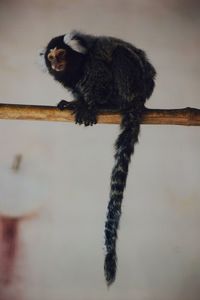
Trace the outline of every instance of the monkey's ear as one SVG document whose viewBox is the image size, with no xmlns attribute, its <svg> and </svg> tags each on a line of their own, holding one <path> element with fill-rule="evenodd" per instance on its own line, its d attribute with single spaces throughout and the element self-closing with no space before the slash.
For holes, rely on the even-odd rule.
<svg viewBox="0 0 200 300">
<path fill-rule="evenodd" d="M 64 43 L 70 47 L 72 49 L 77 52 L 84 54 L 88 51 L 87 50 L 81 43 L 81 41 L 71 34 L 66 34 L 63 39 Z"/>
<path fill-rule="evenodd" d="M 44 49 L 40 49 L 38 52 L 39 56 L 38 54 L 37 62 L 40 67 L 42 71 L 46 72 L 48 69 L 46 65 L 45 58 L 46 48 L 42 48 Z"/>
</svg>

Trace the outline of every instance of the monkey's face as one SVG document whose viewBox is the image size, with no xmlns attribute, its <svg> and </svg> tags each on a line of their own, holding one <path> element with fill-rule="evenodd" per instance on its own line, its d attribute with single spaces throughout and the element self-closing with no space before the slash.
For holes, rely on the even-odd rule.
<svg viewBox="0 0 200 300">
<path fill-rule="evenodd" d="M 56 75 L 61 76 L 64 74 L 70 73 L 73 67 L 77 68 L 77 66 L 83 58 L 87 51 L 85 47 L 80 43 L 80 41 L 75 38 L 73 34 L 68 34 L 60 36 L 54 38 L 48 43 L 47 47 L 40 51 L 40 57 L 39 61 L 41 66 L 44 71 L 49 71 L 56 79 Z"/>
<path fill-rule="evenodd" d="M 66 55 L 66 50 L 64 49 L 55 47 L 54 49 L 50 49 L 49 53 L 47 54 L 47 58 L 50 64 L 51 68 L 57 72 L 60 72 L 65 70 L 67 64 Z"/>
</svg>

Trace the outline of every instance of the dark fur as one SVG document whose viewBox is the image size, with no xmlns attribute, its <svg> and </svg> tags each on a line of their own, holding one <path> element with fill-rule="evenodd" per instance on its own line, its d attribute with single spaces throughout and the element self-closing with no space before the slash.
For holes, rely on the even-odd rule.
<svg viewBox="0 0 200 300">
<path fill-rule="evenodd" d="M 68 108 L 72 109 L 75 115 L 75 119 L 77 124 L 93 125 L 96 121 L 98 110 L 102 108 L 107 109 L 116 109 L 120 111 L 122 116 L 121 128 L 121 132 L 115 144 L 115 165 L 112 171 L 111 180 L 110 200 L 108 205 L 107 220 L 105 226 L 105 238 L 106 254 L 104 268 L 107 284 L 109 285 L 115 280 L 117 263 L 116 247 L 117 233 L 121 212 L 121 207 L 128 171 L 131 155 L 134 151 L 134 147 L 138 139 L 141 120 L 144 110 L 144 103 L 151 95 L 153 91 L 156 72 L 143 51 L 124 41 L 110 37 L 97 37 L 74 32 L 73 39 L 77 39 L 79 43 L 87 49 L 87 53 L 79 53 L 73 50 L 63 42 L 64 36 L 60 36 L 51 40 L 47 47 L 45 54 L 46 64 L 51 75 L 65 87 L 71 90 L 76 100 L 72 102 L 61 101 L 57 106 L 61 109 Z M 50 49 L 55 47 L 67 49 L 67 59 L 70 63 L 64 72 L 57 72 L 52 70 L 47 59 L 47 55 Z"/>
</svg>

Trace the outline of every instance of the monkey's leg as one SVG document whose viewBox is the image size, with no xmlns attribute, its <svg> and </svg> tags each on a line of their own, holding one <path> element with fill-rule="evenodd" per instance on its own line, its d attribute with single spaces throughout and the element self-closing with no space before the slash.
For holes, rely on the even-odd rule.
<svg viewBox="0 0 200 300">
<path fill-rule="evenodd" d="M 75 123 L 80 125 L 83 124 L 86 126 L 96 124 L 97 120 L 96 118 L 97 114 L 96 109 L 93 108 L 95 107 L 89 107 L 86 102 L 85 104 L 83 101 L 77 100 L 76 100 L 69 102 L 65 100 L 61 100 L 58 104 L 57 106 L 59 110 L 71 109 L 73 114 L 75 115 Z"/>
<path fill-rule="evenodd" d="M 99 113 L 102 112 L 118 112 L 122 109 L 121 108 L 120 106 L 113 103 L 109 103 L 110 102 L 106 103 L 100 104 L 97 105 L 97 109 Z"/>
<path fill-rule="evenodd" d="M 121 106 L 117 103 L 106 103 L 100 104 L 98 103 L 94 105 L 90 105 L 90 107 L 87 103 L 83 102 L 79 102 L 73 109 L 76 116 L 76 123 L 80 124 L 84 124 L 86 126 L 92 125 L 97 123 L 97 116 L 99 113 L 110 112 L 121 112 L 122 110 Z"/>
<path fill-rule="evenodd" d="M 95 107 L 94 106 L 90 107 L 87 104 L 83 102 L 79 102 L 79 103 L 73 110 L 73 111 L 75 115 L 75 123 L 80 125 L 83 124 L 86 126 L 92 126 L 92 125 L 97 123 L 97 111 Z"/>
</svg>

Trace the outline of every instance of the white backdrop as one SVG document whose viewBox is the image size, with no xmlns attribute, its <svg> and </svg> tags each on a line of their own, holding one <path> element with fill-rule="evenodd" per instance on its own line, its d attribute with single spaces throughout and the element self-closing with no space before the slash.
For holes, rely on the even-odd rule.
<svg viewBox="0 0 200 300">
<path fill-rule="evenodd" d="M 20 221 L 13 260 L 2 250 L 0 266 L 0 300 L 88 300 L 92 299 L 99 300 L 198 300 L 200 292 L 200 189 L 199 185 L 200 173 L 200 129 L 196 127 L 166 126 L 142 126 L 140 141 L 132 161 L 124 200 L 118 245 L 119 266 L 116 283 L 107 291 L 103 275 L 103 233 L 109 190 L 109 180 L 113 162 L 113 145 L 119 131 L 116 125 L 97 125 L 91 128 L 80 127 L 73 124 L 23 121 L 1 121 L 0 126 L 1 149 L 0 154 L 0 215 L 6 215 L 8 220 L 17 215 Z M 47 74 L 42 73 L 36 62 L 38 50 L 47 44 L 50 38 L 67 32 L 72 29 L 79 29 L 89 33 L 113 35 L 125 39 L 146 50 L 158 73 L 156 89 L 147 106 L 151 108 L 177 108 L 189 106 L 200 108 L 199 97 L 200 62 L 199 58 L 200 42 L 199 28 L 200 24 L 200 8 L 197 1 L 188 1 L 128 0 L 94 0 L 44 1 L 2 0 L 0 4 L 0 102 L 54 105 L 61 99 L 71 99 L 70 95 Z M 22 159 L 19 171 L 15 173 L 11 167 L 16 154 L 22 154 Z M 5 259 L 10 260 L 12 265 L 9 270 L 9 282 L 5 282 Z M 6 241 L 1 233 L 1 249 Z M 1 221 L 0 232 L 3 232 L 5 222 Z"/>
</svg>

